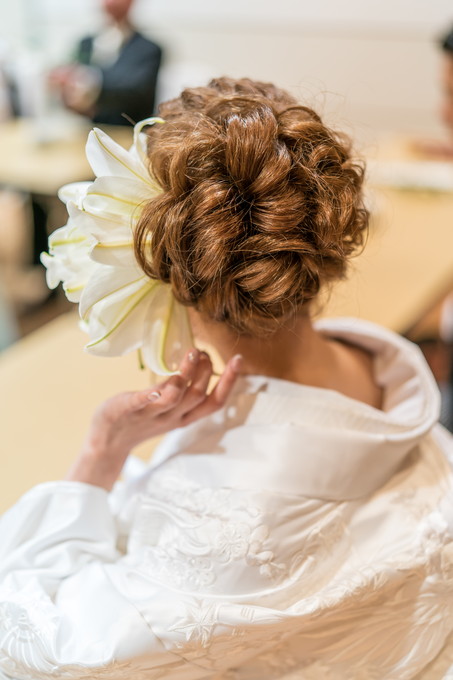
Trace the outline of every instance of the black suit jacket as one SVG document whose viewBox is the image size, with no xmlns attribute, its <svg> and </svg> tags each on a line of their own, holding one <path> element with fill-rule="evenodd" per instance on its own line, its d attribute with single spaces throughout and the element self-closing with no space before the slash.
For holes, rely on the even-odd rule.
<svg viewBox="0 0 453 680">
<path fill-rule="evenodd" d="M 122 114 L 124 113 L 135 122 L 153 115 L 157 77 L 162 55 L 162 51 L 160 47 L 135 31 L 130 38 L 123 45 L 116 61 L 107 67 L 101 67 L 102 75 L 102 87 L 99 97 L 95 104 L 95 110 L 92 118 L 94 122 L 117 125 L 129 125 L 130 123 Z M 92 65 L 93 37 L 87 37 L 80 42 L 76 59 L 81 64 Z"/>
</svg>

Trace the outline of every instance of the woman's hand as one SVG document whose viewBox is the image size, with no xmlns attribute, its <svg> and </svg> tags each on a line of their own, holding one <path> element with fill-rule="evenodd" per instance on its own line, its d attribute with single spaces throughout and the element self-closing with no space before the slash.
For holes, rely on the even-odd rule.
<svg viewBox="0 0 453 680">
<path fill-rule="evenodd" d="M 66 479 L 88 483 L 110 490 L 118 477 L 126 459 L 133 448 L 145 440 L 190 423 L 219 409 L 225 402 L 231 391 L 240 369 L 241 358 L 238 354 L 230 360 L 214 389 L 208 394 L 208 387 L 212 372 L 212 364 L 207 354 L 194 349 L 187 354 L 181 364 L 179 374 L 172 376 L 160 385 L 142 391 L 121 393 L 103 402 L 95 413 L 87 438 L 79 456 L 69 471 Z"/>
</svg>

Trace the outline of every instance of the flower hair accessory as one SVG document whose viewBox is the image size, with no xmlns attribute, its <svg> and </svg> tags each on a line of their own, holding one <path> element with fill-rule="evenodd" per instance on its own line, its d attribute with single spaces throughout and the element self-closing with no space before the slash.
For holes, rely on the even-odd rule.
<svg viewBox="0 0 453 680">
<path fill-rule="evenodd" d="M 135 125 L 133 146 L 127 151 L 96 127 L 89 135 L 86 148 L 87 157 L 96 178 L 94 182 L 80 182 L 63 186 L 59 193 L 60 199 L 66 203 L 69 217 L 66 225 L 53 232 L 49 238 L 49 253 L 42 253 L 41 260 L 47 270 L 46 275 L 48 287 L 54 289 L 61 281 L 68 300 L 78 303 L 82 328 L 89 334 L 89 341 L 85 348 L 89 353 L 102 356 L 119 356 L 138 349 L 143 361 L 155 374 L 164 375 L 175 373 L 183 354 L 193 343 L 186 309 L 175 300 L 170 285 L 149 278 L 139 267 L 134 254 L 133 235 L 143 204 L 162 191 L 149 172 L 147 164 L 146 135 L 142 130 L 146 126 L 165 122 L 159 118 L 149 118 Z"/>
</svg>

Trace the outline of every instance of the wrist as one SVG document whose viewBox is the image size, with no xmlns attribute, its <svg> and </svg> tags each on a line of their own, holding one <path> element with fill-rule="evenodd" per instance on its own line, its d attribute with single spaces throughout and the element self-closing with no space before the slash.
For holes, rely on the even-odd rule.
<svg viewBox="0 0 453 680">
<path fill-rule="evenodd" d="M 101 487 L 110 492 L 121 471 L 121 466 L 113 464 L 112 460 L 108 458 L 101 452 L 93 449 L 91 450 L 85 449 L 82 452 L 69 469 L 65 479 L 68 481 L 77 481 Z"/>
</svg>

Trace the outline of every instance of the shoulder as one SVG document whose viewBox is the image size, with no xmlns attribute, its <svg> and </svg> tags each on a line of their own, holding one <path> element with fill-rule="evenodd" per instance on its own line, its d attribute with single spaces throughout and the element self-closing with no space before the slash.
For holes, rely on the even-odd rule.
<svg viewBox="0 0 453 680">
<path fill-rule="evenodd" d="M 419 347 L 415 344 L 395 331 L 370 321 L 352 317 L 340 317 L 317 320 L 314 325 L 316 329 L 329 337 L 345 341 L 355 345 L 373 354 L 389 360 L 397 358 L 404 363 L 414 364 L 417 369 L 430 372 Z M 431 376 L 430 381 L 433 385 L 434 381 Z"/>
<path fill-rule="evenodd" d="M 157 44 L 137 31 L 135 31 L 132 35 L 130 39 L 130 43 L 134 43 L 134 47 L 139 47 L 144 52 L 151 53 L 157 55 L 161 55 L 162 51 L 161 47 Z"/>
<path fill-rule="evenodd" d="M 397 333 L 377 323 L 367 320 L 354 317 L 334 317 L 332 318 L 324 318 L 316 320 L 315 325 L 317 329 L 336 337 L 347 337 L 352 338 L 356 337 L 361 339 L 370 338 L 370 342 L 374 339 L 383 340 L 392 343 L 407 345 L 412 344 Z"/>
</svg>

